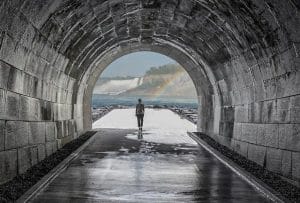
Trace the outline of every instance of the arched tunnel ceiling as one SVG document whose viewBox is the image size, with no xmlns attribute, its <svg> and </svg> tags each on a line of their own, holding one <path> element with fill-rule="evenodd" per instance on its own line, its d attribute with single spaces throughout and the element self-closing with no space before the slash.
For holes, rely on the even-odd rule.
<svg viewBox="0 0 300 203">
<path fill-rule="evenodd" d="M 300 26 L 299 7 L 298 1 L 292 0 L 283 1 L 261 0 L 53 0 L 28 0 L 24 1 L 14 0 L 7 0 L 0 3 L 1 30 L 2 48 L 0 53 L 2 60 L 18 69 L 14 78 L 22 77 L 22 70 L 29 79 L 24 80 L 25 85 L 21 86 L 16 81 L 10 88 L 15 92 L 70 106 L 76 104 L 78 109 L 83 102 L 85 91 L 90 91 L 93 78 L 93 72 L 98 66 L 103 68 L 103 62 L 113 54 L 115 56 L 128 52 L 147 48 L 154 49 L 158 52 L 166 52 L 166 48 L 174 51 L 170 54 L 176 60 L 180 61 L 193 79 L 199 96 L 207 98 L 206 103 L 212 103 L 222 108 L 228 108 L 237 105 L 274 99 L 298 94 L 297 88 L 299 75 L 297 69 L 299 63 L 298 59 L 300 54 L 299 35 Z M 71 117 L 82 117 L 82 110 L 72 110 Z M 273 85 L 274 81 L 284 79 L 285 75 L 290 78 Z M 32 86 L 34 90 L 28 89 L 24 88 L 27 84 Z"/>
<path fill-rule="evenodd" d="M 161 38 L 180 45 L 183 49 L 196 51 L 209 65 L 222 64 L 227 61 L 246 52 L 251 52 L 249 62 L 279 51 L 279 43 L 286 43 L 287 38 L 295 38 L 291 32 L 288 36 L 277 28 L 283 25 L 276 17 L 281 14 L 267 1 L 263 3 L 252 1 L 224 1 L 164 0 L 149 0 L 145 1 L 137 0 L 96 0 L 82 1 L 78 0 L 62 1 L 27 1 L 21 6 L 21 11 L 42 33 L 49 41 L 49 45 L 56 49 L 69 60 L 65 72 L 75 78 L 79 77 L 95 58 L 109 47 L 114 46 L 121 41 L 137 40 L 144 44 L 152 44 L 155 38 Z M 288 2 L 297 6 L 295 1 Z M 289 11 L 292 15 L 294 11 Z"/>
</svg>

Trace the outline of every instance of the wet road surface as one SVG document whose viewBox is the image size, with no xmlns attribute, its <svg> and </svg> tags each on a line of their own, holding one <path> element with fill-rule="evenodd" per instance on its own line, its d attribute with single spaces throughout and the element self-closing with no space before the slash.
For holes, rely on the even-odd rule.
<svg viewBox="0 0 300 203">
<path fill-rule="evenodd" d="M 72 162 L 69 167 L 58 176 L 33 202 L 135 202 L 139 203 L 148 202 L 154 203 L 159 202 L 264 202 L 269 202 L 263 196 L 197 144 L 186 134 L 186 130 L 194 130 L 195 126 L 189 122 L 181 119 L 175 114 L 168 110 L 146 110 L 145 127 L 143 134 L 138 133 L 134 128 L 136 120 L 133 116 L 133 109 L 113 110 L 99 122 L 95 123 L 94 127 L 114 127 L 118 125 L 120 129 L 100 129 L 88 147 L 84 149 L 77 159 Z"/>
</svg>

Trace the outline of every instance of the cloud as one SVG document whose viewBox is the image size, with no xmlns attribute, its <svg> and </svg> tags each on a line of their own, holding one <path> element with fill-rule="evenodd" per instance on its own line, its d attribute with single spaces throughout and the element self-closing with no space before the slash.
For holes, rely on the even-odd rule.
<svg viewBox="0 0 300 203">
<path fill-rule="evenodd" d="M 140 51 L 142 52 L 137 52 L 126 55 L 121 57 L 110 64 L 104 71 L 101 76 L 102 77 L 128 76 L 140 76 L 144 75 L 144 73 L 152 67 L 156 67 L 167 64 L 172 63 L 177 63 L 177 62 L 170 58 L 164 55 L 158 53 L 146 51 Z"/>
</svg>

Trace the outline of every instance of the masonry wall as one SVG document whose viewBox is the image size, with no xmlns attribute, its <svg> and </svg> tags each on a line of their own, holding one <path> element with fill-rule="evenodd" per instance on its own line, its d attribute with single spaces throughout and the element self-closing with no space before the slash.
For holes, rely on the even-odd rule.
<svg viewBox="0 0 300 203">
<path fill-rule="evenodd" d="M 273 23 L 270 32 L 271 37 L 276 45 L 262 48 L 259 52 L 257 48 L 263 45 L 256 43 L 242 54 L 228 61 L 221 65 L 215 66 L 216 75 L 222 71 L 230 72 L 231 78 L 222 78 L 217 82 L 223 96 L 222 118 L 220 125 L 220 135 L 211 135 L 221 143 L 233 149 L 240 154 L 257 163 L 269 170 L 275 172 L 292 181 L 294 184 L 299 185 L 300 181 L 300 101 L 300 55 L 299 32 L 300 18 L 299 11 L 288 3 L 281 4 L 277 2 L 273 2 L 273 6 L 284 6 L 279 14 L 274 7 L 268 8 L 258 4 L 256 12 L 260 14 L 261 18 L 273 16 L 277 16 L 277 24 Z M 289 33 L 284 37 L 284 32 Z"/>
<path fill-rule="evenodd" d="M 199 128 L 218 141 L 270 170 L 278 173 L 296 183 L 300 180 L 300 136 L 299 132 L 300 118 L 300 106 L 299 102 L 300 86 L 299 66 L 300 60 L 300 31 L 299 0 L 227 0 L 205 1 L 179 0 L 155 0 L 151 1 L 135 0 L 102 0 L 73 0 L 2 0 L 0 4 L 0 167 L 0 184 L 25 171 L 36 163 L 79 135 L 89 128 L 90 122 L 85 115 L 90 105 L 86 96 L 90 94 L 93 82 L 89 78 L 92 71 L 105 63 L 103 56 L 109 61 L 109 49 L 120 55 L 126 50 L 139 46 L 151 51 L 153 46 L 169 48 L 163 52 L 173 55 L 175 60 L 186 61 L 184 65 L 193 80 L 202 106 L 199 110 L 200 119 Z"/>
<path fill-rule="evenodd" d="M 0 7 L 1 20 L 0 27 L 0 165 L 0 184 L 22 173 L 35 164 L 51 154 L 78 135 L 77 132 L 81 130 L 77 128 L 76 119 L 73 114 L 72 96 L 74 79 L 66 75 L 64 72 L 68 59 L 54 49 L 50 41 L 45 37 L 45 33 L 40 32 L 36 27 L 36 25 L 30 22 L 17 5 L 13 5 L 16 7 Z M 10 16 L 1 16 L 7 12 L 10 12 Z"/>
</svg>

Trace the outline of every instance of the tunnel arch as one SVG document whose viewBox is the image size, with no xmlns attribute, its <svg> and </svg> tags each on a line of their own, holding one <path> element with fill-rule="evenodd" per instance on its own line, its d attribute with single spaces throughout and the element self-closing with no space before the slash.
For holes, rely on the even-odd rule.
<svg viewBox="0 0 300 203">
<path fill-rule="evenodd" d="M 90 67 L 91 71 L 87 71 L 88 76 L 83 78 L 88 78 L 83 83 L 88 85 L 82 98 L 76 98 L 83 101 L 83 112 L 85 120 L 83 121 L 85 128 L 90 129 L 91 127 L 91 103 L 92 93 L 96 82 L 102 72 L 110 63 L 119 58 L 130 53 L 141 51 L 151 51 L 165 55 L 175 60 L 185 69 L 192 80 L 194 84 L 198 96 L 199 110 L 199 120 L 198 127 L 199 131 L 208 132 L 218 134 L 219 126 L 213 126 L 218 124 L 219 121 L 212 123 L 216 120 L 212 117 L 217 116 L 215 117 L 219 118 L 219 111 L 215 112 L 213 111 L 217 108 L 213 108 L 211 100 L 211 96 L 214 92 L 207 75 L 204 75 L 205 72 L 195 72 L 195 68 L 201 66 L 191 58 L 185 53 L 169 45 L 150 45 L 146 46 L 141 44 L 138 46 L 127 48 L 115 47 L 111 50 L 110 50 L 102 57 L 97 59 L 96 65 Z M 215 95 L 219 95 L 216 92 Z M 203 104 L 204 106 L 200 105 Z"/>
<path fill-rule="evenodd" d="M 281 1 L 259 0 L 217 0 L 213 1 L 197 0 L 52 0 L 37 0 L 15 1 L 5 0 L 0 3 L 0 46 L 0 157 L 7 165 L 9 170 L 1 169 L 0 182 L 4 182 L 27 169 L 62 146 L 89 129 L 89 118 L 82 113 L 87 112 L 91 89 L 95 80 L 94 78 L 109 61 L 123 54 L 141 50 L 150 50 L 167 55 L 181 62 L 192 77 L 202 104 L 212 107 L 213 114 L 199 110 L 200 115 L 209 115 L 210 120 L 200 121 L 198 129 L 251 160 L 293 181 L 299 182 L 300 141 L 299 137 L 300 87 L 299 61 L 300 55 L 300 31 L 299 2 L 294 0 Z"/>
</svg>

